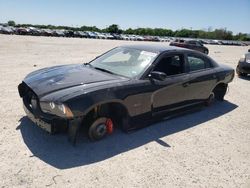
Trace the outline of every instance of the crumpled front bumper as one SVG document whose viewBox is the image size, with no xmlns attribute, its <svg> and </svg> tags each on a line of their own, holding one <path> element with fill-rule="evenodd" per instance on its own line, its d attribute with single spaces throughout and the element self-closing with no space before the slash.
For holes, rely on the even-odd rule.
<svg viewBox="0 0 250 188">
<path fill-rule="evenodd" d="M 46 121 L 39 118 L 35 118 L 35 116 L 27 109 L 25 105 L 23 105 L 24 110 L 28 118 L 34 123 L 41 128 L 47 132 L 52 134 L 53 132 L 54 134 L 54 127 L 52 123 L 53 122 L 46 122 Z"/>
<path fill-rule="evenodd" d="M 67 120 L 59 119 L 56 118 L 52 119 L 48 119 L 39 117 L 35 117 L 33 113 L 24 105 L 23 106 L 24 110 L 28 118 L 39 127 L 46 131 L 47 132 L 51 134 L 53 134 L 59 132 L 66 131 L 67 129 L 68 124 Z"/>
<path fill-rule="evenodd" d="M 59 132 L 64 132 L 68 131 L 68 135 L 69 141 L 75 144 L 77 135 L 81 126 L 83 117 L 77 117 L 73 119 L 68 119 L 62 118 L 58 116 L 44 113 L 41 110 L 39 103 L 39 101 L 35 93 L 23 82 L 19 84 L 18 89 L 20 96 L 23 100 L 23 107 L 26 114 L 29 119 L 39 127 L 51 134 L 53 134 Z M 36 103 L 32 103 L 32 100 L 37 100 Z"/>
<path fill-rule="evenodd" d="M 68 140 L 75 145 L 77 137 L 78 134 L 82 123 L 82 118 L 76 118 L 71 120 L 59 119 L 48 119 L 37 117 L 36 117 L 28 110 L 24 104 L 23 106 L 24 110 L 28 118 L 39 127 L 51 134 L 53 134 L 59 132 L 64 132 L 68 131 Z"/>
</svg>

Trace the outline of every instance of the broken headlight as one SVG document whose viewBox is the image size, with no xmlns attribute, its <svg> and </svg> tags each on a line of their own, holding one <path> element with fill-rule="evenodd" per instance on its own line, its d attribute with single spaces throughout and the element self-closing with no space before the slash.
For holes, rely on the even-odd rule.
<svg viewBox="0 0 250 188">
<path fill-rule="evenodd" d="M 45 113 L 56 115 L 64 118 L 73 118 L 73 114 L 69 107 L 66 105 L 61 103 L 47 102 L 40 102 L 40 106 L 42 111 Z"/>
</svg>

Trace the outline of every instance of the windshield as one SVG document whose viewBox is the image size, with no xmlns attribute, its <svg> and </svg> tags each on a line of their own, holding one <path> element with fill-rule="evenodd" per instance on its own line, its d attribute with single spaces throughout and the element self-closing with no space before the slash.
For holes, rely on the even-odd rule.
<svg viewBox="0 0 250 188">
<path fill-rule="evenodd" d="M 144 70 L 146 68 L 151 64 L 156 57 L 158 53 L 149 52 L 135 49 L 129 48 L 118 47 L 110 51 L 99 57 L 91 62 L 90 61 L 91 66 L 97 69 L 115 74 L 123 76 L 132 78 L 137 76 L 141 74 Z"/>
</svg>

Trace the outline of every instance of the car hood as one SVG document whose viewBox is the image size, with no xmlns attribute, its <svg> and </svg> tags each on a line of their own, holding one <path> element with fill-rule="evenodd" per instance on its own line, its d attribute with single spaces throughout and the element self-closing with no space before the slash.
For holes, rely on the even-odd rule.
<svg viewBox="0 0 250 188">
<path fill-rule="evenodd" d="M 83 65 L 61 65 L 63 66 L 58 66 L 47 68 L 41 69 L 33 72 L 29 74 L 25 77 L 24 82 L 40 97 L 49 94 L 53 92 L 78 86 L 88 84 L 101 82 L 105 82 L 115 80 L 122 80 L 122 77 L 103 72 Z"/>
</svg>

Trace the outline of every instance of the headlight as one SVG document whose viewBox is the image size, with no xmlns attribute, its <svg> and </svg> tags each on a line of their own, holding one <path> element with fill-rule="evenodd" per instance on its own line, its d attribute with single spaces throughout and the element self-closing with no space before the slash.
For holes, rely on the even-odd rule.
<svg viewBox="0 0 250 188">
<path fill-rule="evenodd" d="M 40 106 L 42 111 L 45 113 L 47 113 L 55 115 L 66 118 L 73 118 L 73 114 L 70 109 L 69 107 L 68 107 L 64 104 L 59 104 L 52 102 L 40 102 Z"/>
</svg>

